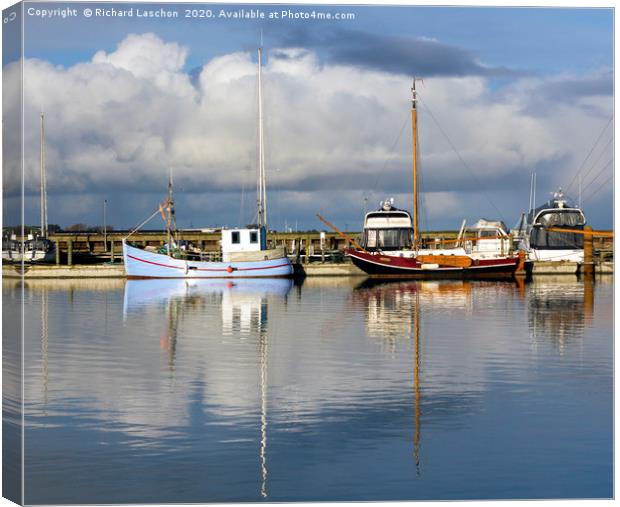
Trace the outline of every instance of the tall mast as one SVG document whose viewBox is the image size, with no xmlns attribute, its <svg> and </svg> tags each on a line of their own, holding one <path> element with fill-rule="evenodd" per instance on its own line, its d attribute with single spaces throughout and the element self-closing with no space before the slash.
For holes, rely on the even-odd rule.
<svg viewBox="0 0 620 507">
<path fill-rule="evenodd" d="M 40 187 L 40 204 L 41 226 L 41 233 L 42 237 L 48 237 L 48 231 L 47 204 L 46 183 L 45 160 L 45 143 L 44 120 L 44 115 L 42 112 L 40 115 L 40 174 L 41 178 Z"/>
<path fill-rule="evenodd" d="M 267 205 L 266 194 L 265 171 L 264 141 L 263 120 L 262 89 L 262 47 L 258 47 L 258 97 L 259 145 L 258 168 L 257 194 L 258 214 L 258 225 L 267 227 Z"/>
<path fill-rule="evenodd" d="M 417 249 L 419 242 L 418 200 L 417 179 L 417 151 L 418 147 L 417 142 L 417 101 L 416 82 L 419 78 L 414 77 L 412 87 L 412 106 L 411 110 L 412 124 L 412 135 L 413 167 L 413 203 L 414 235 L 414 248 Z"/>
<path fill-rule="evenodd" d="M 167 235 L 168 253 L 170 256 L 171 248 L 171 240 L 174 239 L 174 234 L 176 231 L 176 225 L 174 205 L 173 196 L 173 169 L 174 168 L 170 167 L 169 174 L 168 190 L 167 205 Z"/>
</svg>

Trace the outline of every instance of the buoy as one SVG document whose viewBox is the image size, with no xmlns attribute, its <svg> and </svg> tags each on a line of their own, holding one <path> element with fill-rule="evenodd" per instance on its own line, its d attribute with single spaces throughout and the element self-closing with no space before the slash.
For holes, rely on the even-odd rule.
<svg viewBox="0 0 620 507">
<path fill-rule="evenodd" d="M 228 273 L 232 273 L 234 271 L 232 267 L 230 266 L 229 265 L 226 269 L 226 270 Z"/>
</svg>

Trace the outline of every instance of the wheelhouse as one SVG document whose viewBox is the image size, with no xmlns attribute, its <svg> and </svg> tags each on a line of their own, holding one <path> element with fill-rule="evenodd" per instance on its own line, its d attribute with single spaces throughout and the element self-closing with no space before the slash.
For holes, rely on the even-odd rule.
<svg viewBox="0 0 620 507">
<path fill-rule="evenodd" d="M 413 228 L 411 216 L 407 211 L 399 209 L 393 206 L 393 199 L 389 199 L 381 203 L 381 209 L 367 213 L 365 217 L 363 235 L 361 242 L 363 247 L 369 251 L 390 251 L 407 249 L 411 249 L 413 245 Z"/>
<path fill-rule="evenodd" d="M 510 251 L 511 243 L 509 233 L 508 235 L 506 225 L 501 221 L 497 221 L 484 219 L 480 219 L 472 226 L 467 228 L 465 232 L 468 239 L 464 242 L 466 253 L 483 253 L 504 255 Z"/>
<path fill-rule="evenodd" d="M 574 231 L 582 231 L 586 223 L 586 219 L 582 211 L 578 208 L 568 206 L 564 195 L 561 191 L 554 194 L 554 198 L 544 205 L 534 210 L 530 214 L 531 227 L 529 237 L 530 248 L 560 250 L 583 248 L 583 234 Z M 567 231 L 549 230 L 549 228 L 556 229 L 567 229 Z"/>
</svg>

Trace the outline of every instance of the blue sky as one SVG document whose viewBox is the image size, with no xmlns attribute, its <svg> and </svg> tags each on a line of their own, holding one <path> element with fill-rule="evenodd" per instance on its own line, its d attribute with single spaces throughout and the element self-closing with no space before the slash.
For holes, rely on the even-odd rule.
<svg viewBox="0 0 620 507">
<path fill-rule="evenodd" d="M 467 50 L 488 64 L 541 73 L 566 72 L 583 72 L 603 66 L 612 67 L 612 41 L 613 19 L 610 9 L 565 8 L 485 7 L 347 6 L 345 11 L 356 13 L 355 23 L 345 28 L 373 33 L 434 38 L 446 44 Z M 27 45 L 27 55 L 64 65 L 71 65 L 89 58 L 99 49 L 111 50 L 128 33 L 146 31 L 154 32 L 167 40 L 174 40 L 193 48 L 187 63 L 190 69 L 223 52 L 255 47 L 263 28 L 265 44 L 269 44 L 271 38 L 276 41 L 292 30 L 315 30 L 325 28 L 326 23 L 314 22 L 269 20 L 235 24 L 228 20 L 216 18 L 210 21 L 206 32 L 204 20 L 180 19 L 173 20 L 93 19 L 86 20 L 82 17 L 55 21 L 26 16 Z M 56 4 L 36 2 L 36 6 L 56 8 Z M 228 4 L 211 4 L 211 10 L 218 10 Z M 341 24 L 329 28 L 339 32 L 346 27 Z M 161 4 L 135 4 L 147 9 Z M 319 6 L 312 6 L 318 9 L 336 11 L 340 10 L 332 6 L 324 9 Z M 251 8 L 250 4 L 240 4 L 233 9 Z M 274 8 L 268 4 L 261 7 L 265 11 Z M 291 5 L 292 10 L 305 10 L 299 6 Z"/>
<path fill-rule="evenodd" d="M 268 185 L 273 227 L 320 228 L 313 214 L 319 210 L 350 230 L 360 226 L 364 208 L 374 208 L 383 197 L 395 195 L 400 206 L 410 208 L 410 146 L 407 122 L 411 75 L 423 75 L 420 138 L 426 211 L 424 224 L 430 228 L 457 228 L 462 219 L 501 218 L 511 227 L 527 205 L 531 171 L 537 171 L 539 202 L 562 184 L 577 198 L 576 172 L 581 169 L 587 215 L 595 227 L 612 227 L 612 184 L 600 186 L 611 176 L 611 126 L 613 79 L 613 12 L 609 9 L 376 6 L 258 6 L 263 12 L 289 10 L 354 13 L 354 21 L 221 20 L 216 13 L 252 8 L 248 5 L 192 4 L 191 8 L 209 8 L 217 15 L 212 19 L 184 19 L 184 4 L 161 4 L 180 13 L 177 20 L 83 16 L 83 9 L 102 7 L 156 9 L 160 4 L 28 3 L 24 6 L 39 9 L 77 8 L 77 18 L 25 16 L 26 190 L 30 222 L 37 219 L 38 109 L 46 110 L 50 221 L 65 226 L 75 222 L 100 223 L 100 202 L 118 200 L 107 215 L 117 227 L 131 227 L 149 213 L 164 193 L 168 167 L 175 167 L 179 223 L 183 226 L 235 225 L 252 220 L 255 143 L 255 49 L 263 32 Z M 5 47 L 5 79 L 12 74 Z M 5 189 L 15 190 L 5 178 Z"/>
</svg>

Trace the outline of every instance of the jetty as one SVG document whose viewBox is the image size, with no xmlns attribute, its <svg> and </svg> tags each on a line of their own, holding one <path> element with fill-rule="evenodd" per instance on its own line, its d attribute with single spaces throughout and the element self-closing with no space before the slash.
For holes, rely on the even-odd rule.
<svg viewBox="0 0 620 507">
<path fill-rule="evenodd" d="M 49 240 L 55 244 L 55 263 L 31 263 L 19 264 L 3 263 L 3 277 L 10 278 L 121 278 L 126 276 L 122 262 L 122 241 L 128 235 L 129 231 L 85 232 L 66 232 L 49 233 Z M 365 276 L 364 272 L 353 265 L 343 253 L 347 243 L 340 233 L 320 231 L 305 231 L 301 232 L 269 232 L 269 241 L 273 246 L 284 247 L 291 258 L 295 260 L 297 272 L 304 276 Z M 594 232 L 584 236 L 584 263 L 565 262 L 536 262 L 528 265 L 528 274 L 533 276 L 559 274 L 586 274 L 590 270 L 595 274 L 613 274 L 613 239 L 606 235 L 598 235 Z M 206 251 L 218 252 L 220 248 L 221 231 L 212 229 L 188 229 L 179 231 L 179 239 L 187 241 Z M 165 231 L 141 231 L 132 235 L 131 242 L 140 246 L 163 247 L 168 239 Z M 430 231 L 423 234 L 422 240 L 439 245 L 450 244 L 458 235 L 458 231 Z M 348 237 L 359 237 L 359 231 L 345 232 Z"/>
</svg>

